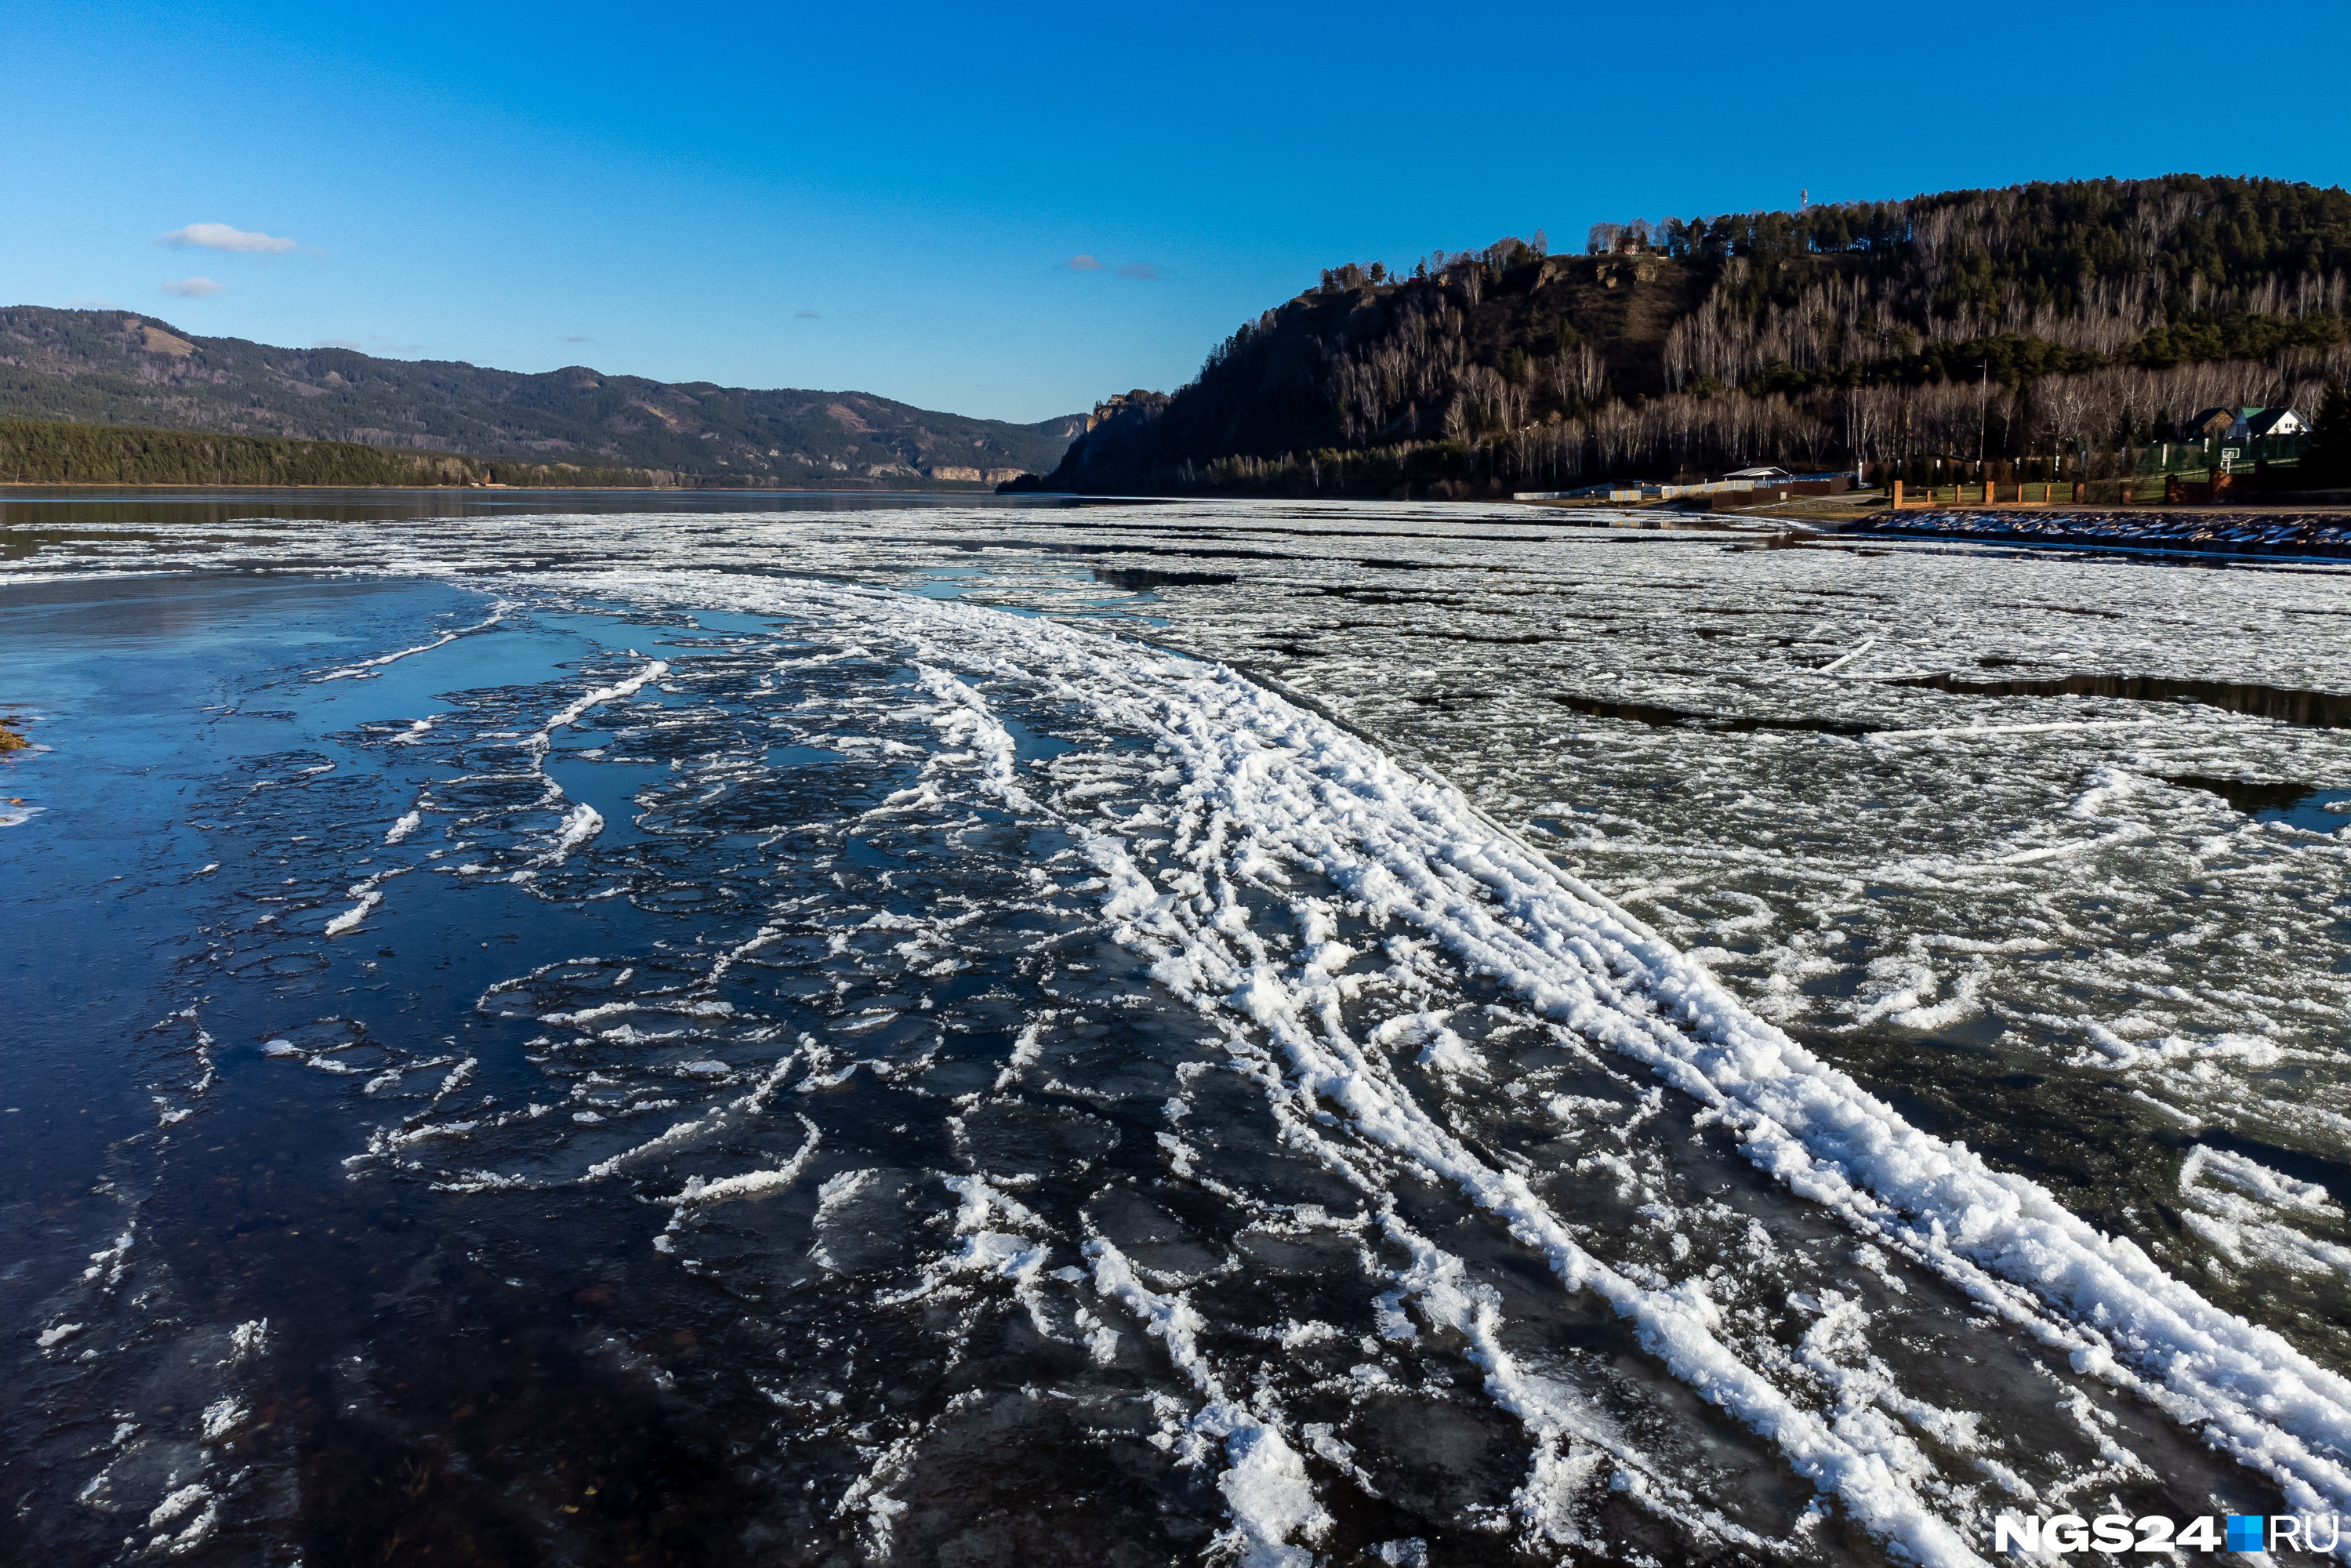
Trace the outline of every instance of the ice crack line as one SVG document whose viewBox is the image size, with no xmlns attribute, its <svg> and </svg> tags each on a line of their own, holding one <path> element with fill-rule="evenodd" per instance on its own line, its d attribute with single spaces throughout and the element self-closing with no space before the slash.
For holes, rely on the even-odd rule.
<svg viewBox="0 0 2351 1568">
<path fill-rule="evenodd" d="M 313 676 L 313 684 L 349 678 L 363 679 L 373 678 L 371 673 L 399 661 L 437 649 L 465 636 L 486 631 L 500 623 L 510 604 L 501 601 L 487 619 L 474 625 L 454 629 L 429 643 L 352 664 Z"/>
</svg>

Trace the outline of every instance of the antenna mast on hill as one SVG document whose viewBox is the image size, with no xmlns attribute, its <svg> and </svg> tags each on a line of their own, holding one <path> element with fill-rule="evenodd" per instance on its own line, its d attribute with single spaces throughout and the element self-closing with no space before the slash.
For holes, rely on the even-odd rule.
<svg viewBox="0 0 2351 1568">
<path fill-rule="evenodd" d="M 1802 188 L 1800 192 L 1800 204 L 1799 207 L 1800 213 L 1808 210 L 1808 198 L 1809 194 L 1808 188 Z"/>
</svg>

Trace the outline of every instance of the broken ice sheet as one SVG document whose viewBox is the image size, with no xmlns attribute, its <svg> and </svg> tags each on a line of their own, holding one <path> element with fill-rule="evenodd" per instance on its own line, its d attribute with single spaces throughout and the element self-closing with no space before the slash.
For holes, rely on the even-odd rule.
<svg viewBox="0 0 2351 1568">
<path fill-rule="evenodd" d="M 439 1474 L 497 1449 L 475 1396 L 504 1360 L 549 1356 L 524 1487 L 550 1511 L 590 1507 L 565 1468 L 611 1433 L 581 1415 L 620 1400 L 655 1464 L 721 1435 L 761 1465 L 695 1483 L 688 1526 L 852 1552 L 1055 1560 L 1116 1538 L 1161 1561 L 1205 1552 L 1430 1555 L 1503 1536 L 1540 1554 L 1949 1556 L 1996 1506 L 2187 1490 L 2265 1507 L 2334 1485 L 2289 1424 L 2224 1459 L 2172 1416 L 2245 1408 L 2178 1357 L 2166 1316 L 2262 1303 L 2296 1348 L 2228 1343 L 2324 1392 L 2336 1329 L 2274 1289 L 2337 1234 L 2296 1160 L 2340 1157 L 2337 935 L 2341 843 L 2163 780 L 2225 774 L 2339 781 L 2335 737 L 2191 705 L 1970 695 L 1878 678 L 1982 657 L 2211 669 L 2252 682 L 2338 686 L 2324 580 L 2269 573 L 2257 591 L 1987 558 L 1720 552 L 1712 541 L 1586 539 L 1531 512 L 1233 505 L 1091 512 L 1081 528 L 1000 511 L 566 522 L 287 529 L 246 548 L 258 562 L 405 571 L 505 562 L 496 633 L 440 642 L 459 613 L 308 666 L 444 674 L 370 736 L 381 800 L 260 790 L 235 831 L 290 862 L 221 897 L 269 897 L 268 925 L 223 910 L 209 974 L 246 974 L 256 1068 L 238 1092 L 310 1095 L 318 1170 L 406 1214 L 413 1302 L 458 1303 L 495 1325 L 483 1348 L 374 1316 L 320 1328 L 350 1400 Z M 474 984 L 358 1033 L 323 1028 L 295 963 L 395 864 L 409 870 L 336 939 L 389 946 L 393 979 L 462 960 Z M 1006 608 L 1116 630 L 1119 601 L 1084 560 L 1165 555 L 1138 643 L 1005 614 Z M 582 645 L 528 678 L 467 683 L 468 664 L 562 631 Z M 2022 1238 L 2074 1248 L 2085 1271 L 2061 1287 L 2015 1266 Z M 556 779 L 531 743 L 569 715 L 600 727 Z M 2228 1127 L 2262 1178 L 2177 1141 L 2207 1124 Z M 1247 666 L 1249 680 L 1164 656 L 1167 644 Z M 630 770 L 585 817 L 588 768 Z M 2142 1239 L 2144 1270 L 2076 1222 Z M 224 1385 L 193 1409 L 268 1407 Z"/>
</svg>

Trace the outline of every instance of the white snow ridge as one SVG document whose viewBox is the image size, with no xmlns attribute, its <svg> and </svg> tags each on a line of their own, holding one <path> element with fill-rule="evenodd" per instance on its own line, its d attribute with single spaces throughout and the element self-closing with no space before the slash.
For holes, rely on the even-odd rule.
<svg viewBox="0 0 2351 1568">
<path fill-rule="evenodd" d="M 2351 1233 L 2338 1173 L 2350 1124 L 2351 818 L 2351 731 L 2188 703 L 2071 694 L 2085 671 L 2291 684 L 2313 713 L 2351 686 L 2339 580 L 2032 565 L 1606 536 L 1531 513 L 1306 505 L 478 518 L 273 533 L 252 562 L 421 577 L 424 600 L 486 608 L 362 624 L 298 725 L 216 727 L 270 751 L 217 758 L 207 876 L 170 883 L 198 934 L 138 1052 L 156 1111 L 93 1189 L 124 1214 L 57 1229 L 54 1290 L 17 1325 L 73 1528 L 125 1559 L 231 1553 L 274 1531 L 312 1420 L 385 1434 L 448 1479 L 500 1472 L 516 1412 L 461 1386 L 524 1364 L 580 1370 L 533 1381 L 532 1472 L 487 1492 L 434 1483 L 420 1512 L 518 1506 L 578 1545 L 626 1506 L 612 1465 L 659 1474 L 719 1556 L 884 1564 L 1980 1563 L 2000 1515 L 2351 1511 Z M 257 1273 L 193 1243 L 259 1149 L 280 1149 L 291 1240 Z M 373 1270 L 309 1293 L 287 1268 Z M 216 1276 L 224 1293 L 201 1312 L 174 1292 Z"/>
<path fill-rule="evenodd" d="M 1932 1270 L 2087 1373 L 2135 1393 L 2273 1482 L 2304 1513 L 2351 1511 L 2351 1383 L 2270 1331 L 2216 1307 L 2130 1242 L 2099 1234 L 2038 1185 L 1925 1132 L 1751 1011 L 1686 956 L 1486 818 L 1450 785 L 1411 772 L 1369 743 L 1220 667 L 1062 626 L 950 603 L 709 574 L 573 578 L 579 590 L 816 620 L 904 639 L 976 786 L 1022 815 L 1055 818 L 1087 846 L 1113 935 L 1216 1024 L 1237 1059 L 1260 1062 L 1307 1116 L 1297 1132 L 1362 1184 L 1361 1159 L 1332 1142 L 1336 1132 L 1468 1195 L 1544 1259 L 1566 1291 L 1593 1293 L 1638 1327 L 1648 1349 L 1697 1393 L 1774 1442 L 1792 1467 L 1904 1556 L 1933 1564 L 1976 1562 L 1978 1548 L 1916 1480 L 1911 1441 L 1888 1427 L 1810 1408 L 1728 1345 L 1704 1289 L 1612 1266 L 1584 1249 L 1573 1216 L 1553 1212 L 1514 1163 L 1478 1152 L 1400 1082 L 1384 1052 L 1346 1023 L 1344 955 L 1297 956 L 1252 931 L 1244 904 L 1284 883 L 1286 868 L 1311 867 L 1375 926 L 1400 928 L 1498 983 L 1534 1014 L 1645 1068 L 1739 1135 L 1748 1160 L 1873 1243 Z M 989 683 L 1042 692 L 1153 742 L 1176 782 L 1155 860 L 1109 818 L 1041 801 L 989 710 Z M 1253 1562 L 1304 1562 L 1320 1516 L 1278 1425 L 1239 1414 L 1189 1346 L 1184 1302 L 1144 1287 L 1106 1245 L 1094 1249 L 1096 1286 L 1142 1320 L 1208 1405 L 1199 1419 L 1227 1445 L 1234 1549 Z M 1553 1460 L 1579 1448 L 1553 1401 L 1512 1396 Z M 2279 1211 L 2307 1195 L 2216 1164 L 2210 1175 Z M 828 1210 L 852 1195 L 839 1176 L 825 1184 Z"/>
</svg>

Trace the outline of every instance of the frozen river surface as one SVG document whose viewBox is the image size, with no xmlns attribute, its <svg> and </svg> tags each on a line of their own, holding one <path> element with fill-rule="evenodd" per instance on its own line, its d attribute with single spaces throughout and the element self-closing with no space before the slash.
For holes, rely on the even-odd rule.
<svg viewBox="0 0 2351 1568">
<path fill-rule="evenodd" d="M 1573 528 L 1532 508 L 1217 506 L 538 512 L 514 497 L 436 518 L 375 505 L 6 504 L 0 523 L 0 708 L 37 747 L 0 755 L 7 1027 L 0 1043 L 1 1479 L 17 1551 L 43 1563 L 1015 1564 L 1930 1562 L 1989 1560 L 1995 1515 L 2351 1511 L 2350 577 L 1876 544 L 1865 549 Z"/>
</svg>

